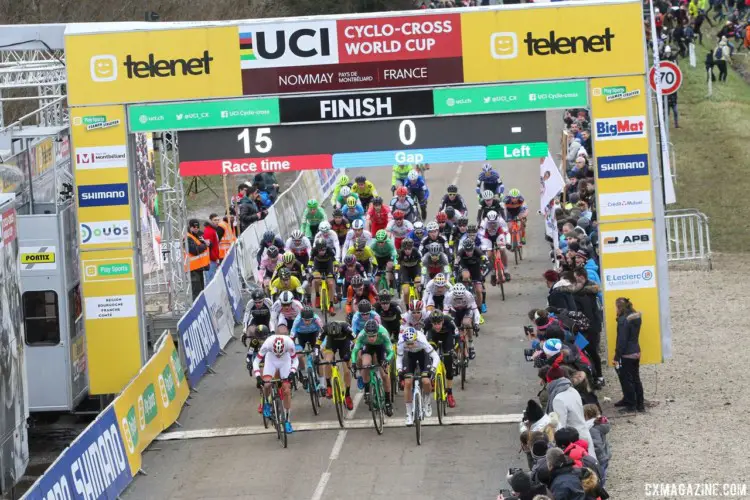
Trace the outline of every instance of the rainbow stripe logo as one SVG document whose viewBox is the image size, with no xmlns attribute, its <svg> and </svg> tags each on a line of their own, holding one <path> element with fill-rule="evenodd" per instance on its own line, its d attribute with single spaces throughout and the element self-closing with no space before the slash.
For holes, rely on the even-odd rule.
<svg viewBox="0 0 750 500">
<path fill-rule="evenodd" d="M 240 61 L 252 61 L 257 59 L 257 58 L 254 52 L 253 45 L 252 32 L 239 32 Z"/>
</svg>

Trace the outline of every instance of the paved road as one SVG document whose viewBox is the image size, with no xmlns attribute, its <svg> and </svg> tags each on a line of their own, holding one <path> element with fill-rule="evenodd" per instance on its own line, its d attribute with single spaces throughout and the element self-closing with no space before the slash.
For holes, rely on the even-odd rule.
<svg viewBox="0 0 750 500">
<path fill-rule="evenodd" d="M 356 496 L 375 499 L 407 496 L 412 499 L 495 498 L 500 487 L 507 487 L 504 480 L 506 468 L 522 464 L 518 451 L 517 423 L 465 423 L 469 421 L 493 422 L 514 421 L 537 389 L 532 367 L 523 360 L 522 324 L 528 324 L 527 311 L 544 303 L 544 291 L 540 276 L 547 267 L 547 247 L 543 239 L 543 220 L 537 215 L 539 160 L 497 162 L 507 187 L 517 187 L 526 195 L 531 212 L 525 260 L 520 266 L 509 265 L 514 280 L 506 288 L 506 302 L 502 302 L 498 290 L 489 290 L 486 323 L 477 342 L 478 359 L 472 364 L 466 390 L 455 389 L 457 408 L 448 411 L 458 424 L 423 428 L 423 446 L 417 447 L 413 428 L 403 427 L 404 402 L 398 401 L 390 425 L 381 437 L 375 433 L 364 404 L 358 406 L 350 416 L 350 430 L 338 431 L 334 409 L 328 401 L 317 418 L 304 397 L 295 398 L 292 416 L 297 429 L 317 424 L 322 430 L 299 431 L 290 436 L 288 450 L 281 450 L 274 435 L 256 434 L 262 427 L 257 413 L 258 393 L 245 368 L 245 352 L 239 341 L 228 345 L 227 355 L 218 361 L 215 375 L 206 377 L 180 418 L 184 433 L 172 436 L 213 435 L 217 437 L 156 442 L 144 456 L 144 468 L 149 475 L 138 477 L 122 498 L 226 499 L 231 498 L 347 499 Z M 438 198 L 450 183 L 458 184 L 474 213 L 478 203 L 473 190 L 480 163 L 434 166 L 427 177 L 433 198 L 428 215 L 434 216 Z M 361 169 L 382 193 L 389 193 L 390 169 Z M 552 131 L 559 129 L 559 113 L 549 113 Z M 551 148 L 557 147 L 557 133 L 550 133 Z M 349 171 L 351 178 L 360 171 Z"/>
</svg>

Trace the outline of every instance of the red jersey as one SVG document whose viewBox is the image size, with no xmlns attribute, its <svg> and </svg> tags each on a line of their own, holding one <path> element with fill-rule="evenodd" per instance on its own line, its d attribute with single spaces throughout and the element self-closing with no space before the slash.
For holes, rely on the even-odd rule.
<svg viewBox="0 0 750 500">
<path fill-rule="evenodd" d="M 368 208 L 367 216 L 371 223 L 371 227 L 370 232 L 374 235 L 379 229 L 386 229 L 388 223 L 391 217 L 391 211 L 389 207 L 385 205 L 382 205 L 380 211 L 375 211 L 375 207 L 372 205 Z"/>
</svg>

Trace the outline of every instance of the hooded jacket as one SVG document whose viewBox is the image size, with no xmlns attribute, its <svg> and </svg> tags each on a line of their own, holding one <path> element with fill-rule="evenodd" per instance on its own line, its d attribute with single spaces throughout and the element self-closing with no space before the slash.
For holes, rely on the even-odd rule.
<svg viewBox="0 0 750 500">
<path fill-rule="evenodd" d="M 601 286 L 601 279 L 599 275 L 599 267 L 595 260 L 590 258 L 584 263 L 584 269 L 587 271 L 588 279 L 593 282 L 600 286 Z"/>
<path fill-rule="evenodd" d="M 575 290 L 574 285 L 567 280 L 561 279 L 550 288 L 548 298 L 548 306 L 560 309 L 566 309 L 570 311 L 575 311 L 577 310 L 575 302 L 572 294 Z"/>
<path fill-rule="evenodd" d="M 549 398 L 546 412 L 549 413 L 553 411 L 557 413 L 559 417 L 559 427 L 574 427 L 578 432 L 579 438 L 586 441 L 589 455 L 596 459 L 596 454 L 590 434 L 584 418 L 583 406 L 580 394 L 575 389 L 567 378 L 561 378 L 550 382 L 547 386 L 549 393 Z"/>
<path fill-rule="evenodd" d="M 617 330 L 616 345 L 614 359 L 619 360 L 623 357 L 633 359 L 640 359 L 639 335 L 642 322 L 641 312 L 635 312 L 626 316 L 622 315 L 617 318 Z"/>
<path fill-rule="evenodd" d="M 553 469 L 550 473 L 551 482 L 550 483 L 550 489 L 555 500 L 586 500 L 586 495 L 581 484 L 580 475 L 574 468 L 572 463 L 568 460 L 566 465 Z"/>
<path fill-rule="evenodd" d="M 595 423 L 597 419 L 590 419 L 586 421 L 586 423 L 593 441 L 598 460 L 602 466 L 607 464 L 611 457 L 611 449 L 606 436 L 609 432 L 611 428 L 611 424 L 603 416 L 602 419 L 599 423 Z"/>
<path fill-rule="evenodd" d="M 602 329 L 602 317 L 597 298 L 601 290 L 599 285 L 589 279 L 586 283 L 576 285 L 574 295 L 574 300 L 577 306 L 577 310 L 584 314 L 588 320 L 590 325 L 588 331 L 583 333 L 599 333 Z"/>
</svg>

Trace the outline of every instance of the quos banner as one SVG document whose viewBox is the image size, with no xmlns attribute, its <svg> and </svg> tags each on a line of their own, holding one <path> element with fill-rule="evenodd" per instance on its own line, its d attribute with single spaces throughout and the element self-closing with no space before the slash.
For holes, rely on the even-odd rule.
<svg viewBox="0 0 750 500">
<path fill-rule="evenodd" d="M 117 498 L 126 488 L 140 468 L 141 454 L 157 435 L 176 421 L 189 393 L 181 363 L 170 335 L 166 331 L 158 341 L 155 353 L 129 385 L 76 439 L 26 493 L 23 498 L 31 500 Z"/>
</svg>

